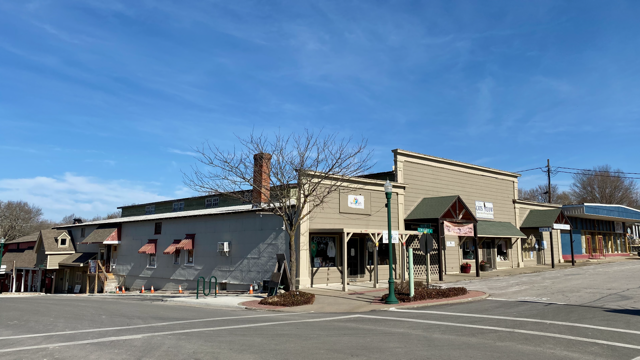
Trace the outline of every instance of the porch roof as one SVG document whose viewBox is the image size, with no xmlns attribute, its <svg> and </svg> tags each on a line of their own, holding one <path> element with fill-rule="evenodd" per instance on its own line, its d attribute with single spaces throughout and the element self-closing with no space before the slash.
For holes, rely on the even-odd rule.
<svg viewBox="0 0 640 360">
<path fill-rule="evenodd" d="M 80 244 L 96 244 L 94 243 L 102 244 L 114 234 L 117 242 L 117 232 L 119 225 L 99 225 L 98 228 L 91 232 Z"/>
<path fill-rule="evenodd" d="M 458 195 L 423 198 L 405 218 L 405 220 L 424 220 L 435 219 L 458 220 L 470 222 L 477 222 L 477 219 Z"/>
<path fill-rule="evenodd" d="M 20 252 L 6 252 L 2 258 L 2 265 L 6 265 L 6 272 L 13 271 L 14 260 L 15 262 L 15 268 L 36 268 L 36 255 L 35 250 L 31 249 Z"/>
<path fill-rule="evenodd" d="M 75 253 L 67 257 L 59 262 L 59 265 L 62 266 L 83 267 L 86 262 L 95 258 L 98 253 L 88 253 L 78 252 L 80 253 Z"/>
<path fill-rule="evenodd" d="M 531 228 L 548 227 L 552 227 L 554 223 L 558 217 L 562 209 L 550 209 L 548 210 L 532 210 L 530 211 L 520 227 L 523 228 Z"/>
<path fill-rule="evenodd" d="M 488 221 L 478 221 L 477 227 L 478 237 L 494 237 L 517 238 L 526 238 L 526 236 L 516 227 L 512 224 L 508 222 Z"/>
</svg>

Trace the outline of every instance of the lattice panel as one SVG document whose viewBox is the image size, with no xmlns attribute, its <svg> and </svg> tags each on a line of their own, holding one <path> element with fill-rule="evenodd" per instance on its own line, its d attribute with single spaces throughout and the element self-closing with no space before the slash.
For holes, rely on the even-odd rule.
<svg viewBox="0 0 640 360">
<path fill-rule="evenodd" d="M 426 256 L 420 249 L 419 239 L 417 235 L 410 237 L 407 241 L 408 247 L 413 249 L 413 257 L 414 275 L 417 280 L 422 279 L 426 279 Z M 430 254 L 430 266 L 432 280 L 439 275 L 439 260 L 438 243 L 434 238 L 433 250 Z M 406 262 L 408 265 L 408 258 Z"/>
</svg>

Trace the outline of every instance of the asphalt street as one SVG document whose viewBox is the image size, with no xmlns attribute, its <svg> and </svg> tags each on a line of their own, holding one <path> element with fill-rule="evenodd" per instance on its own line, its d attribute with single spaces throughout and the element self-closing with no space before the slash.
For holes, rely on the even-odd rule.
<svg viewBox="0 0 640 360">
<path fill-rule="evenodd" d="M 634 359 L 640 356 L 640 308 L 627 298 L 620 298 L 622 284 L 612 285 L 627 275 L 612 271 L 618 264 L 608 264 L 588 268 L 601 270 L 590 273 L 587 283 L 594 281 L 609 283 L 610 294 L 603 292 L 598 299 L 612 298 L 611 307 L 593 300 L 592 289 L 585 289 L 583 303 L 559 303 L 539 299 L 555 299 L 549 290 L 561 291 L 561 284 L 553 284 L 559 289 L 541 289 L 533 283 L 546 283 L 550 280 L 542 273 L 530 277 L 532 289 L 524 289 L 524 297 L 538 300 L 503 297 L 509 292 L 503 292 L 498 300 L 485 300 L 470 303 L 352 314 L 346 313 L 290 313 L 169 305 L 165 303 L 108 298 L 65 296 L 0 297 L 0 359 L 49 359 L 66 358 L 101 359 L 249 359 L 279 358 L 284 359 L 326 359 L 330 358 L 379 359 L 386 358 L 419 359 Z M 639 285 L 637 281 L 628 283 L 630 295 Z M 556 282 L 583 280 L 559 277 Z M 564 297 L 580 299 L 580 294 L 574 293 Z M 481 281 L 483 287 L 492 286 Z"/>
</svg>

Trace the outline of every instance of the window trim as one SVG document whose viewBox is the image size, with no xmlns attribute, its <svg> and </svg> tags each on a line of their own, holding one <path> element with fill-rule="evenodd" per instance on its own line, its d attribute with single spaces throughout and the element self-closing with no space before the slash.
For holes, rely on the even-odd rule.
<svg viewBox="0 0 640 360">
<path fill-rule="evenodd" d="M 145 215 L 150 215 L 155 214 L 155 205 L 149 205 L 145 206 Z"/>
<path fill-rule="evenodd" d="M 185 250 L 185 258 L 184 265 L 187 266 L 194 266 L 195 264 L 195 249 L 191 249 L 193 250 Z M 188 261 L 189 251 L 193 252 L 192 253 L 192 261 L 190 264 Z"/>
<path fill-rule="evenodd" d="M 218 207 L 219 205 L 219 197 L 211 197 L 205 199 L 205 208 L 211 208 Z"/>
<path fill-rule="evenodd" d="M 162 231 L 162 222 L 155 222 L 154 225 L 154 235 L 161 235 Z M 160 229 L 158 232 L 158 225 L 159 224 Z"/>
<path fill-rule="evenodd" d="M 174 202 L 172 206 L 172 212 L 177 212 L 184 211 L 184 201 L 180 201 L 178 202 Z M 177 210 L 176 208 L 176 204 L 178 204 Z"/>
<path fill-rule="evenodd" d="M 81 236 L 82 238 L 86 237 L 86 229 L 87 228 L 83 227 L 79 230 L 81 230 Z"/>
<path fill-rule="evenodd" d="M 179 249 L 175 249 L 173 256 L 173 264 L 176 265 L 180 265 L 181 263 L 181 250 Z"/>
<path fill-rule="evenodd" d="M 60 236 L 58 239 L 58 247 L 68 247 L 69 243 L 69 239 L 65 236 Z M 62 244 L 62 240 L 66 241 L 65 242 L 64 245 Z"/>
</svg>

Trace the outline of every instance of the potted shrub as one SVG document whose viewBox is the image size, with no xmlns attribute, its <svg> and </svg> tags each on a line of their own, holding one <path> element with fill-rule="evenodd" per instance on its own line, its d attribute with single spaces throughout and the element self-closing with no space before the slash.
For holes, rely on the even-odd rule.
<svg viewBox="0 0 640 360">
<path fill-rule="evenodd" d="M 480 270 L 483 271 L 490 271 L 491 269 L 490 264 L 482 260 L 480 263 Z"/>
<path fill-rule="evenodd" d="M 471 272 L 471 264 L 467 262 L 466 262 L 461 265 L 461 272 L 463 273 L 467 273 L 467 274 Z"/>
</svg>

